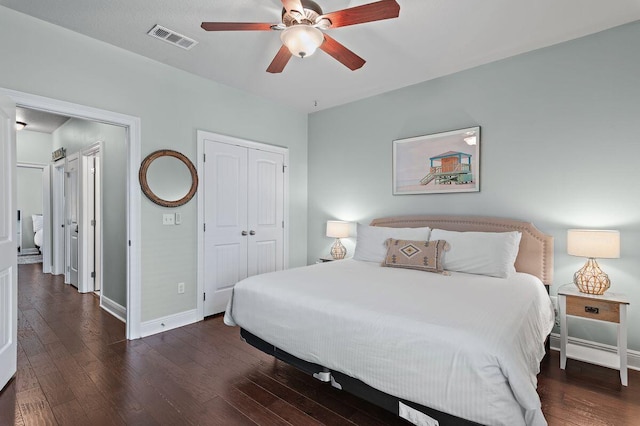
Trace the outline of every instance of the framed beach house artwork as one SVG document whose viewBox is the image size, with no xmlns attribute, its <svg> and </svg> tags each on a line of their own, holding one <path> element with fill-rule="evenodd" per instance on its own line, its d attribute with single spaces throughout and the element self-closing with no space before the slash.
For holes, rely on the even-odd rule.
<svg viewBox="0 0 640 426">
<path fill-rule="evenodd" d="M 471 127 L 463 129 L 415 137 L 393 141 L 393 195 L 474 192 L 479 191 L 480 177 L 480 127 Z"/>
</svg>

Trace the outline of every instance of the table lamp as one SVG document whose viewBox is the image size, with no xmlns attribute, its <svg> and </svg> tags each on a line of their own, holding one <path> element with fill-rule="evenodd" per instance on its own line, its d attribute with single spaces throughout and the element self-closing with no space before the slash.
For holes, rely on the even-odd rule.
<svg viewBox="0 0 640 426">
<path fill-rule="evenodd" d="M 600 268 L 595 258 L 620 258 L 620 236 L 619 231 L 611 230 L 601 230 L 569 229 L 567 235 L 567 251 L 569 255 L 587 257 L 588 259 L 584 266 L 574 274 L 573 282 L 582 293 L 601 295 L 610 287 L 610 281 L 607 275 Z"/>
<path fill-rule="evenodd" d="M 326 236 L 329 237 L 336 238 L 330 252 L 333 259 L 344 259 L 347 253 L 346 249 L 342 243 L 341 244 L 340 238 L 345 238 L 349 236 L 350 232 L 350 223 L 343 221 L 335 221 L 331 220 L 327 221 L 326 232 Z"/>
</svg>

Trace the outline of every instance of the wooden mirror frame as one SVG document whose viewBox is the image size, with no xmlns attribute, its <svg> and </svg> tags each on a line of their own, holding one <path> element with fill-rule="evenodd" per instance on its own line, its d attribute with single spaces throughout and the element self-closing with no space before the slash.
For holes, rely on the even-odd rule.
<svg viewBox="0 0 640 426">
<path fill-rule="evenodd" d="M 181 153 L 173 150 L 164 149 L 150 153 L 142 162 L 139 171 L 139 179 L 142 191 L 152 202 L 164 207 L 177 207 L 185 204 L 192 199 L 196 192 L 198 185 L 198 178 L 196 169 L 192 162 L 187 157 Z M 158 158 L 166 156 L 173 157 L 183 162 L 187 167 L 191 176 L 191 186 L 187 194 L 183 197 L 174 201 L 167 201 L 157 196 L 150 188 L 147 179 L 147 172 L 152 162 Z"/>
</svg>

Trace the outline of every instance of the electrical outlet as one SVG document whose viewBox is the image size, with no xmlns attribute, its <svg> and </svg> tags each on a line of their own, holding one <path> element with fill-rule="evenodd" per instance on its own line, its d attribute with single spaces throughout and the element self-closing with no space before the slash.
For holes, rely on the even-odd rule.
<svg viewBox="0 0 640 426">
<path fill-rule="evenodd" d="M 175 214 L 171 213 L 172 214 L 163 214 L 163 225 L 174 225 L 175 223 Z"/>
<path fill-rule="evenodd" d="M 185 291 L 185 283 L 183 282 L 179 283 L 178 284 L 178 294 L 183 294 Z"/>
<path fill-rule="evenodd" d="M 560 326 L 560 320 L 559 307 L 558 300 L 557 296 L 550 296 L 554 308 L 555 318 L 555 326 L 558 327 Z"/>
</svg>

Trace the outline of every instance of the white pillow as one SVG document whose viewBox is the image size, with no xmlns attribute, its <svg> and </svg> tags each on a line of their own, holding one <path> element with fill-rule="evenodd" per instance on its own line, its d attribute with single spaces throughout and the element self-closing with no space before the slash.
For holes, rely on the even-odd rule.
<svg viewBox="0 0 640 426">
<path fill-rule="evenodd" d="M 358 223 L 357 228 L 356 245 L 353 259 L 357 260 L 383 263 L 387 249 L 385 243 L 388 238 L 403 240 L 414 240 L 425 241 L 429 240 L 430 231 L 430 227 L 416 228 L 397 228 L 383 227 L 363 225 Z"/>
<path fill-rule="evenodd" d="M 444 253 L 442 261 L 444 270 L 454 271 L 505 278 L 516 272 L 514 264 L 519 250 L 519 245 L 522 234 L 518 231 L 498 233 L 494 232 L 460 232 L 435 229 L 431 231 L 431 240 L 446 240 L 450 246 L 450 250 Z"/>
</svg>

